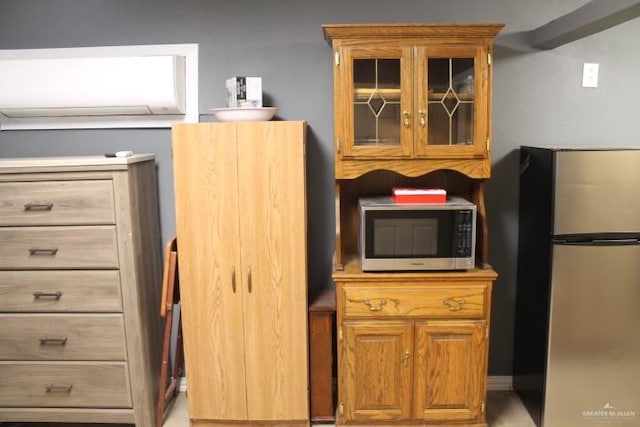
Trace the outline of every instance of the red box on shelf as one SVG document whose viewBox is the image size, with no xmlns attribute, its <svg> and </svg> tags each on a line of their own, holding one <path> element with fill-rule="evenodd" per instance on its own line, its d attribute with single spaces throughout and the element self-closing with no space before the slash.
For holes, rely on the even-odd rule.
<svg viewBox="0 0 640 427">
<path fill-rule="evenodd" d="M 447 195 L 446 190 L 442 189 L 412 188 L 392 188 L 392 198 L 394 203 L 445 203 L 447 199 Z"/>
</svg>

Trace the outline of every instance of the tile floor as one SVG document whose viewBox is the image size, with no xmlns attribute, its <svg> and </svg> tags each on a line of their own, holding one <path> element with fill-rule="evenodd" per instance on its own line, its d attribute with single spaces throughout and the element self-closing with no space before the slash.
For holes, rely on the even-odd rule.
<svg viewBox="0 0 640 427">
<path fill-rule="evenodd" d="M 487 405 L 487 416 L 489 427 L 536 427 L 523 405 L 516 395 L 510 391 L 490 391 L 488 394 Z M 187 402 L 185 393 L 179 393 L 178 397 L 171 403 L 166 412 L 164 427 L 189 427 L 188 413 L 187 408 Z M 45 427 L 62 426 L 62 424 L 40 423 L 0 423 L 0 427 Z M 73 424 L 72 427 L 105 427 L 105 424 Z M 314 424 L 314 427 L 333 427 L 333 424 Z M 111 427 L 129 427 L 129 425 L 108 425 Z"/>
<path fill-rule="evenodd" d="M 531 419 L 522 403 L 514 393 L 510 391 L 491 391 L 488 393 L 487 406 L 487 416 L 489 427 L 535 427 L 535 423 Z M 187 402 L 184 393 L 180 393 L 168 409 L 166 415 L 164 427 L 189 427 L 187 407 Z M 334 424 L 314 424 L 314 426 L 325 427 L 332 427 Z"/>
</svg>

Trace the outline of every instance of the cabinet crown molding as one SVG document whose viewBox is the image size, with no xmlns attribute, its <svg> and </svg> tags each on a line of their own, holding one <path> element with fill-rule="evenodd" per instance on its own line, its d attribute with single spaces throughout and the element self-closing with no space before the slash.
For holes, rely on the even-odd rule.
<svg viewBox="0 0 640 427">
<path fill-rule="evenodd" d="M 322 26 L 325 40 L 332 46 L 333 40 L 357 38 L 357 39 L 370 38 L 415 37 L 471 37 L 475 38 L 490 37 L 495 37 L 505 25 L 501 23 L 473 23 L 469 24 L 457 23 L 398 23 L 382 24 L 364 23 L 362 24 L 326 24 Z"/>
</svg>

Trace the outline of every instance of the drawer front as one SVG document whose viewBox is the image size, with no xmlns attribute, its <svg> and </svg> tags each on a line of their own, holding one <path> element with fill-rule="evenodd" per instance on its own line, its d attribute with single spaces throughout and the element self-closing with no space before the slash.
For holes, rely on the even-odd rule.
<svg viewBox="0 0 640 427">
<path fill-rule="evenodd" d="M 113 185 L 110 180 L 85 180 L 81 181 L 50 181 L 28 182 L 0 182 L 0 224 L 7 226 L 18 225 L 62 225 L 85 224 L 115 224 Z"/>
<path fill-rule="evenodd" d="M 344 299 L 344 312 L 346 317 L 414 317 L 445 318 L 483 318 L 486 314 L 488 284 L 477 284 L 471 285 L 460 283 L 449 283 L 441 286 L 435 284 L 427 286 L 410 284 L 405 285 L 399 284 L 392 287 L 376 284 L 354 287 L 346 285 L 343 287 Z"/>
<path fill-rule="evenodd" d="M 0 362 L 0 407 L 80 407 L 103 408 L 128 408 L 132 406 L 125 363 L 115 362 L 94 363 L 84 362 Z"/>
<path fill-rule="evenodd" d="M 49 270 L 51 271 L 0 271 L 0 312 L 122 312 L 122 303 L 119 272 L 115 270 L 107 270 L 95 271 L 91 270 L 81 271 Z"/>
<path fill-rule="evenodd" d="M 120 314 L 0 314 L 0 360 L 106 360 L 121 361 L 125 360 L 125 344 L 123 318 Z"/>
<path fill-rule="evenodd" d="M 0 269 L 37 269 L 88 268 L 117 268 L 118 264 L 115 226 L 83 226 L 79 227 L 0 227 Z"/>
</svg>

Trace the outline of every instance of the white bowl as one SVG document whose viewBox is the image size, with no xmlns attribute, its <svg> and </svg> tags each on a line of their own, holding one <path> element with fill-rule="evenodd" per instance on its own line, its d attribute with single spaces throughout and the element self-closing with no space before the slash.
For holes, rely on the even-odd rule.
<svg viewBox="0 0 640 427">
<path fill-rule="evenodd" d="M 277 111 L 277 107 L 243 107 L 241 108 L 214 108 L 210 109 L 213 115 L 220 121 L 226 122 L 231 121 L 266 121 L 271 120 Z"/>
</svg>

